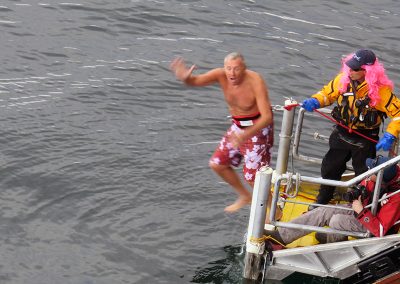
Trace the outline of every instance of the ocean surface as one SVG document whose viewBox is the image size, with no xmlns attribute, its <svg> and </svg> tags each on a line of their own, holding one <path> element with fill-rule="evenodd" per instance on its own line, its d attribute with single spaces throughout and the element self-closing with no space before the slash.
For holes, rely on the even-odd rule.
<svg viewBox="0 0 400 284">
<path fill-rule="evenodd" d="M 341 57 L 360 48 L 371 48 L 385 66 L 399 93 L 400 75 L 399 4 L 397 0 L 336 1 L 292 0 L 285 1 L 137 0 L 2 0 L 0 4 L 0 132 L 0 284 L 93 284 L 152 283 L 241 283 L 244 257 L 243 244 L 249 218 L 249 206 L 234 214 L 227 214 L 222 210 L 236 199 L 233 190 L 208 168 L 208 159 L 231 121 L 219 87 L 189 88 L 177 81 L 168 67 L 175 56 L 182 56 L 200 72 L 222 66 L 224 56 L 233 51 L 243 52 L 249 69 L 262 73 L 269 87 L 270 98 L 275 108 L 275 135 L 274 160 L 277 153 L 282 112 L 278 108 L 290 97 L 300 101 L 317 91 L 339 71 Z M 321 128 L 321 135 L 329 135 L 331 123 L 317 116 L 304 126 L 305 142 L 300 153 L 320 157 L 326 152 L 326 142 L 320 143 L 312 138 L 316 128 Z M 306 175 L 319 176 L 319 167 L 292 161 L 289 168 Z M 299 278 L 294 283 L 310 283 Z"/>
</svg>

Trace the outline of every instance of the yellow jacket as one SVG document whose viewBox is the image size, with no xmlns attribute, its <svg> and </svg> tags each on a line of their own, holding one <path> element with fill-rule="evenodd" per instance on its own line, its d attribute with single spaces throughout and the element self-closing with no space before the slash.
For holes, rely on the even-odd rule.
<svg viewBox="0 0 400 284">
<path fill-rule="evenodd" d="M 382 86 L 379 90 L 380 100 L 373 108 L 369 105 L 361 110 L 354 106 L 355 100 L 363 100 L 368 94 L 368 85 L 365 81 L 356 87 L 355 98 L 354 97 L 352 85 L 350 84 L 347 92 L 343 93 L 339 91 L 341 86 L 340 82 L 341 78 L 344 74 L 340 73 L 317 93 L 311 96 L 318 100 L 322 108 L 330 105 L 337 101 L 338 105 L 341 105 L 346 96 L 347 102 L 349 106 L 348 112 L 351 117 L 360 117 L 360 113 L 362 113 L 361 117 L 367 113 L 367 112 L 380 111 L 384 113 L 393 120 L 388 125 L 386 131 L 397 137 L 398 137 L 400 130 L 400 99 L 397 98 L 387 86 Z M 377 123 L 372 127 L 366 127 L 364 123 L 360 120 L 356 123 L 348 125 L 350 127 L 354 129 L 376 128 L 380 125 L 382 118 L 379 116 Z"/>
</svg>

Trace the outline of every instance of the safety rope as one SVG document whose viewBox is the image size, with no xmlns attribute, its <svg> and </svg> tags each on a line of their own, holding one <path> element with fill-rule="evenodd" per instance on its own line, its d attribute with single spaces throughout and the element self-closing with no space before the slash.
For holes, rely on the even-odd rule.
<svg viewBox="0 0 400 284">
<path fill-rule="evenodd" d="M 337 121 L 333 118 L 321 112 L 316 109 L 312 110 L 316 112 L 318 112 L 317 113 L 331 121 L 336 124 L 348 130 L 349 133 L 354 133 L 372 142 L 377 143 L 379 142 L 353 129 L 342 123 Z M 301 105 L 298 103 L 296 104 L 288 105 L 284 107 L 285 109 L 290 111 L 293 107 L 296 107 Z"/>
<path fill-rule="evenodd" d="M 316 109 L 312 110 L 316 112 L 318 112 L 317 113 L 343 128 L 347 129 L 349 133 L 354 133 L 376 144 L 379 142 L 353 129 L 342 123 L 337 121 L 333 118 L 321 112 Z M 292 104 L 290 105 L 284 106 L 284 110 L 285 109 L 289 111 L 293 108 L 299 106 L 301 106 L 301 104 L 297 103 L 296 104 Z M 393 150 L 389 150 L 389 156 L 395 156 L 397 155 Z"/>
<path fill-rule="evenodd" d="M 354 132 L 356 134 L 372 142 L 377 143 L 378 143 L 378 141 L 371 138 L 353 129 L 342 123 L 337 121 L 331 117 L 321 112 L 316 109 L 314 111 L 318 113 L 322 116 L 326 118 L 340 126 L 346 129 L 347 129 L 350 134 Z"/>
<path fill-rule="evenodd" d="M 285 190 L 284 194 L 283 192 L 284 198 L 293 198 L 297 196 L 298 195 L 300 180 L 300 174 L 298 173 L 296 173 L 295 187 L 294 192 L 291 193 L 290 191 L 292 190 L 293 185 L 292 178 L 293 174 L 291 173 L 287 173 L 287 184 Z"/>
<path fill-rule="evenodd" d="M 270 240 L 277 244 L 278 244 L 286 248 L 286 245 L 285 245 L 271 236 L 272 235 L 263 235 L 262 237 L 258 238 L 252 237 L 250 238 L 250 242 L 259 244 L 264 242 L 268 240 Z"/>
</svg>

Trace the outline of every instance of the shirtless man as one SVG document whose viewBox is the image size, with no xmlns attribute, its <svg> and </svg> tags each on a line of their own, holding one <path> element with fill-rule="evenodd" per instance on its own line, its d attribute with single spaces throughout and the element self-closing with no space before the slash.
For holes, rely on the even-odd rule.
<svg viewBox="0 0 400 284">
<path fill-rule="evenodd" d="M 237 201 L 225 208 L 225 212 L 234 212 L 251 202 L 251 194 L 246 188 L 232 167 L 237 167 L 244 157 L 244 164 L 243 171 L 245 179 L 253 188 L 256 171 L 262 166 L 270 164 L 271 154 L 271 148 L 273 144 L 273 116 L 266 84 L 261 75 L 253 71 L 247 69 L 244 58 L 241 54 L 235 52 L 227 55 L 224 60 L 224 68 L 216 68 L 199 75 L 192 75 L 195 65 L 187 68 L 183 58 L 177 58 L 173 60 L 170 66 L 176 77 L 187 85 L 192 86 L 205 86 L 218 83 L 221 87 L 230 112 L 232 116 L 232 125 L 225 134 L 210 160 L 210 166 L 220 177 L 234 188 L 238 195 Z"/>
</svg>

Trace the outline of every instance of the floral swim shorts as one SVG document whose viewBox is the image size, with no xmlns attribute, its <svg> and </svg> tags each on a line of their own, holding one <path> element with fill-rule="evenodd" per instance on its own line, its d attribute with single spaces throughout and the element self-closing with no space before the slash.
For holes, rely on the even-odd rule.
<svg viewBox="0 0 400 284">
<path fill-rule="evenodd" d="M 211 164 L 239 166 L 243 158 L 244 158 L 243 174 L 245 179 L 250 182 L 254 182 L 257 170 L 261 167 L 270 164 L 271 156 L 271 151 L 273 144 L 273 126 L 272 124 L 261 130 L 255 135 L 246 141 L 238 148 L 233 148 L 228 138 L 232 133 L 240 133 L 244 131 L 235 124 L 233 124 L 224 135 L 209 162 Z"/>
</svg>

